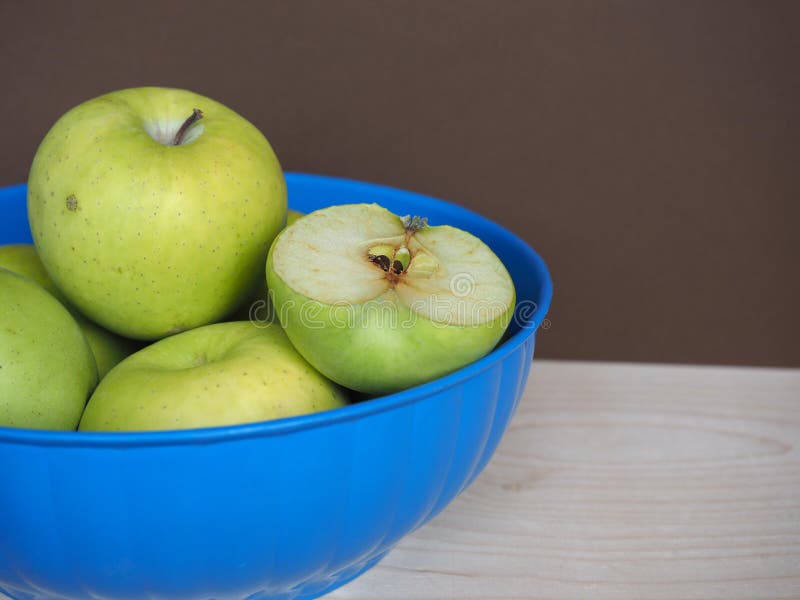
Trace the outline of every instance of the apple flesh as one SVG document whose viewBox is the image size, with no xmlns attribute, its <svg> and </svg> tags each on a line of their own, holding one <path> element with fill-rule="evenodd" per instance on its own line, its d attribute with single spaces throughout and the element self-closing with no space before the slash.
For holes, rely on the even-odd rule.
<svg viewBox="0 0 800 600">
<path fill-rule="evenodd" d="M 94 322 L 125 337 L 152 340 L 220 320 L 251 296 L 262 277 L 268 247 L 287 219 L 286 188 L 280 164 L 263 134 L 244 118 L 214 100 L 183 90 L 159 88 L 135 88 L 110 93 L 79 105 L 62 116 L 45 137 L 35 155 L 29 177 L 28 210 L 34 242 L 49 275 L 71 303 Z"/>
<path fill-rule="evenodd" d="M 347 400 L 343 390 L 316 371 L 297 353 L 277 323 L 259 327 L 249 322 L 229 322 L 205 326 L 161 340 L 128 357 L 106 376 L 89 400 L 80 423 L 80 430 L 129 431 L 186 429 L 238 424 L 311 413 L 344 406 Z"/>
<path fill-rule="evenodd" d="M 0 267 L 0 426 L 63 430 L 75 430 L 90 392 L 97 383 L 97 369 L 90 349 L 78 324 L 62 304 L 40 286 L 29 279 Z"/>
<path fill-rule="evenodd" d="M 103 378 L 111 369 L 123 359 L 135 351 L 140 346 L 136 342 L 114 334 L 106 330 L 89 320 L 73 307 L 69 303 L 53 283 L 40 260 L 33 245 L 27 244 L 11 244 L 0 246 L 0 267 L 29 278 L 41 286 L 63 304 L 71 313 L 80 327 L 93 353 L 97 366 L 99 377 Z"/>
<path fill-rule="evenodd" d="M 335 206 L 310 213 L 282 232 L 274 242 L 267 261 L 268 288 L 278 317 L 295 347 L 320 372 L 345 387 L 371 394 L 394 392 L 440 377 L 480 358 L 494 348 L 506 329 L 514 311 L 515 291 L 511 278 L 501 261 L 481 240 L 462 230 L 447 226 L 428 227 L 424 219 L 398 216 L 375 204 L 353 204 Z"/>
</svg>

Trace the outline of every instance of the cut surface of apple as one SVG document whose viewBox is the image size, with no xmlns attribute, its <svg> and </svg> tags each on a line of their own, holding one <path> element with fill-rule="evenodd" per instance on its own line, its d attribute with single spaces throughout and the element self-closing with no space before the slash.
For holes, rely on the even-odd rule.
<svg viewBox="0 0 800 600">
<path fill-rule="evenodd" d="M 407 216 L 402 218 L 375 204 L 337 205 L 311 213 L 283 231 L 272 246 L 267 265 L 268 286 L 279 318 L 298 351 L 321 372 L 341 384 L 361 392 L 382 393 L 400 390 L 451 372 L 483 356 L 495 346 L 508 325 L 514 309 L 515 292 L 511 278 L 499 258 L 479 238 L 451 226 L 428 226 L 423 218 Z"/>
</svg>

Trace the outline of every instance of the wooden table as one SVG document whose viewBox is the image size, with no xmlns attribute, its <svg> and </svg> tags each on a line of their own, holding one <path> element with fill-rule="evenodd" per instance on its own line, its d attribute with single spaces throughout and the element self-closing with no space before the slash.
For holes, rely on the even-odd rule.
<svg viewBox="0 0 800 600">
<path fill-rule="evenodd" d="M 535 360 L 525 396 L 495 457 L 475 483 L 432 522 L 402 542 L 381 564 L 357 580 L 325 597 L 334 600 L 536 600 L 684 600 L 800 600 L 800 370 L 638 365 Z"/>
</svg>

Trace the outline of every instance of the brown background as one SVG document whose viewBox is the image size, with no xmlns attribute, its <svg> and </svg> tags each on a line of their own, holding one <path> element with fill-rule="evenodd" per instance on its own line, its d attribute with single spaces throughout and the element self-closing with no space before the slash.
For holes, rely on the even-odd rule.
<svg viewBox="0 0 800 600">
<path fill-rule="evenodd" d="M 79 102 L 112 89 L 148 84 L 184 87 L 215 97 L 246 116 L 264 131 L 287 169 L 338 175 L 385 183 L 447 198 L 485 214 L 524 236 L 548 260 L 556 283 L 550 330 L 540 333 L 539 354 L 554 357 L 800 366 L 799 276 L 800 84 L 800 2 L 553 2 L 469 1 L 169 2 L 0 2 L 0 186 L 23 181 L 39 140 L 61 113 Z"/>
</svg>

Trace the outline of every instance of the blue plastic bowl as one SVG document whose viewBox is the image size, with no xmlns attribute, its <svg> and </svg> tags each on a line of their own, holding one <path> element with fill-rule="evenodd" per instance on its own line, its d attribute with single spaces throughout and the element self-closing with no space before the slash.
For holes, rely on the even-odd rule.
<svg viewBox="0 0 800 600">
<path fill-rule="evenodd" d="M 553 289 L 545 264 L 526 243 L 496 224 L 455 205 L 405 191 L 335 178 L 288 174 L 290 206 L 304 212 L 339 203 L 376 201 L 396 213 L 427 215 L 432 224 L 447 223 L 470 231 L 490 245 L 508 267 L 517 288 L 518 307 L 510 336 L 488 356 L 448 376 L 402 392 L 328 412 L 246 425 L 186 431 L 142 433 L 79 433 L 0 428 L 0 591 L 15 599 L 299 599 L 314 598 L 342 585 L 374 565 L 403 537 L 432 518 L 471 483 L 489 461 L 522 395 L 533 356 L 535 331 L 548 309 Z M 26 215 L 25 186 L 0 189 L 0 244 L 31 241 Z"/>
</svg>

